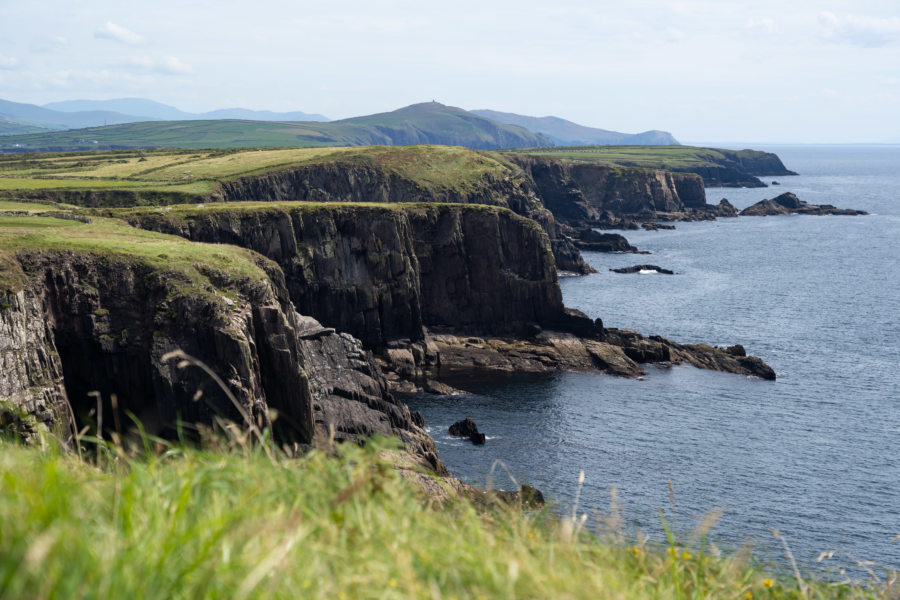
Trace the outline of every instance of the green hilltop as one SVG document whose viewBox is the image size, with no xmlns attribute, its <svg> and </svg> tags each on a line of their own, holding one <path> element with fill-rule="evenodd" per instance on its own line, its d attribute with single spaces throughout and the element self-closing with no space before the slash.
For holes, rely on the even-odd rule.
<svg viewBox="0 0 900 600">
<path fill-rule="evenodd" d="M 3 137 L 0 141 L 0 152 L 81 150 L 127 148 L 238 148 L 269 146 L 292 147 L 386 145 L 433 144 L 463 146 L 476 149 L 547 146 L 553 144 L 549 139 L 519 126 L 502 124 L 458 108 L 432 102 L 413 105 L 391 112 L 330 122 L 274 122 L 239 120 L 152 121 Z"/>
</svg>

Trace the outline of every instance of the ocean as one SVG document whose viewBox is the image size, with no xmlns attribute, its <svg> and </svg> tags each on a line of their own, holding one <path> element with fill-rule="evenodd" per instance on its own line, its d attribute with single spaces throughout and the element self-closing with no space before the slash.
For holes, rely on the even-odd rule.
<svg viewBox="0 0 900 600">
<path fill-rule="evenodd" d="M 685 367 L 649 368 L 640 381 L 585 373 L 470 380 L 460 384 L 472 394 L 450 397 L 418 395 L 405 399 L 424 415 L 442 460 L 455 475 L 473 484 L 511 488 L 513 480 L 537 486 L 563 510 L 571 510 L 582 469 L 586 476 L 577 507 L 598 529 L 611 513 L 621 513 L 627 534 L 663 541 L 660 514 L 686 536 L 708 515 L 722 511 L 709 539 L 725 550 L 751 544 L 757 559 L 783 565 L 783 550 L 771 530 L 782 533 L 795 557 L 811 572 L 833 572 L 866 559 L 888 568 L 900 568 L 900 412 L 900 146 L 771 146 L 788 168 L 802 175 L 776 178 L 782 185 L 756 189 L 706 189 L 711 204 L 726 196 L 738 209 L 790 190 L 809 203 L 867 210 L 871 216 L 807 216 L 751 217 L 676 224 L 676 231 L 624 231 L 629 241 L 652 255 L 584 253 L 598 274 L 560 279 L 565 302 L 612 327 L 627 328 L 687 343 L 741 344 L 775 368 L 779 378 L 773 382 Z M 488 436 L 486 445 L 477 447 L 447 435 L 448 425 L 469 415 Z M 648 263 L 676 271 L 676 275 L 610 273 L 609 268 Z M 819 554 L 832 551 L 835 557 L 818 563 Z"/>
</svg>

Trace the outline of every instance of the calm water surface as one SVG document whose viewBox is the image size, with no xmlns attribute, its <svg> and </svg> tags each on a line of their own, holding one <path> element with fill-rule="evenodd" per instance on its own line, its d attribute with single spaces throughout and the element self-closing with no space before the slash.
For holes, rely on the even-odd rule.
<svg viewBox="0 0 900 600">
<path fill-rule="evenodd" d="M 769 530 L 783 531 L 797 557 L 813 569 L 819 552 L 836 549 L 842 565 L 853 556 L 900 569 L 900 543 L 890 541 L 900 534 L 900 169 L 900 147 L 773 147 L 788 167 L 803 175 L 779 179 L 780 188 L 706 190 L 710 203 L 724 196 L 740 208 L 788 190 L 811 203 L 868 210 L 869 217 L 823 217 L 801 216 L 725 219 L 714 222 L 677 224 L 676 231 L 626 232 L 629 242 L 653 253 L 649 256 L 584 253 L 598 274 L 561 280 L 565 302 L 612 327 L 628 328 L 685 342 L 740 343 L 774 367 L 779 379 L 771 382 L 683 367 L 652 369 L 638 382 L 590 373 L 460 382 L 472 394 L 455 397 L 413 396 L 407 400 L 424 415 L 445 464 L 461 478 L 483 486 L 494 463 L 499 459 L 516 479 L 532 483 L 563 505 L 573 501 L 579 469 L 587 473 L 580 509 L 608 513 L 613 488 L 630 528 L 660 540 L 659 508 L 685 532 L 713 509 L 725 510 L 712 536 L 723 547 L 753 542 L 761 559 L 781 557 Z M 446 436 L 448 425 L 470 415 L 489 436 L 482 448 Z M 677 275 L 618 275 L 607 270 L 646 261 L 676 271 Z M 509 487 L 509 476 L 497 467 L 495 485 Z"/>
</svg>

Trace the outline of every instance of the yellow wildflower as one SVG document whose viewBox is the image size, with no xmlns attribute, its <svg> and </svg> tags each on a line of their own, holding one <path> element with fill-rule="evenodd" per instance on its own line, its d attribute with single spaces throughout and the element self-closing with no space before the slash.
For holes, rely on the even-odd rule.
<svg viewBox="0 0 900 600">
<path fill-rule="evenodd" d="M 684 560 L 688 560 L 692 558 L 692 556 L 688 551 L 684 551 L 682 555 L 682 559 Z"/>
<path fill-rule="evenodd" d="M 763 585 L 768 588 L 772 587 L 774 583 L 772 579 L 771 578 L 767 578 L 763 580 Z"/>
</svg>

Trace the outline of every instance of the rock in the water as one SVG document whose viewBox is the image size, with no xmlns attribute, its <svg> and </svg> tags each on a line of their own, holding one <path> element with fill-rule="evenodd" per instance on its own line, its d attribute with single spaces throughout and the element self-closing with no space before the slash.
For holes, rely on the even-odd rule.
<svg viewBox="0 0 900 600">
<path fill-rule="evenodd" d="M 722 198 L 719 203 L 715 208 L 715 212 L 717 216 L 726 217 L 734 217 L 738 216 L 739 212 L 736 207 L 731 204 L 726 198 Z"/>
<path fill-rule="evenodd" d="M 782 185 L 777 181 L 775 181 L 773 180 L 770 185 L 774 185 L 772 186 L 778 185 Z"/>
<path fill-rule="evenodd" d="M 624 236 L 617 234 L 600 233 L 590 228 L 586 228 L 581 230 L 575 244 L 579 249 L 592 251 L 605 252 L 622 252 L 639 253 L 638 249 L 630 245 Z"/>
<path fill-rule="evenodd" d="M 482 445 L 486 442 L 486 437 L 484 433 L 479 432 L 476 423 L 468 417 L 463 420 L 457 422 L 450 426 L 449 433 L 456 437 L 461 437 L 470 439 L 476 445 Z"/>
<path fill-rule="evenodd" d="M 640 225 L 645 230 L 649 231 L 666 230 L 674 230 L 677 228 L 673 225 L 666 224 L 649 222 L 645 222 Z"/>
<path fill-rule="evenodd" d="M 449 428 L 450 435 L 457 437 L 468 437 L 474 433 L 478 433 L 477 424 L 471 418 L 467 417 L 466 418 L 453 424 Z"/>
<path fill-rule="evenodd" d="M 765 199 L 741 211 L 739 216 L 766 216 L 796 214 L 819 215 L 867 215 L 867 212 L 853 209 L 839 209 L 831 205 L 813 205 L 801 200 L 793 193 L 788 192 L 771 199 Z"/>
<path fill-rule="evenodd" d="M 635 265 L 635 266 L 611 269 L 609 270 L 616 273 L 625 274 L 647 272 L 655 272 L 659 274 L 674 274 L 672 270 L 664 269 L 655 265 Z"/>
</svg>

